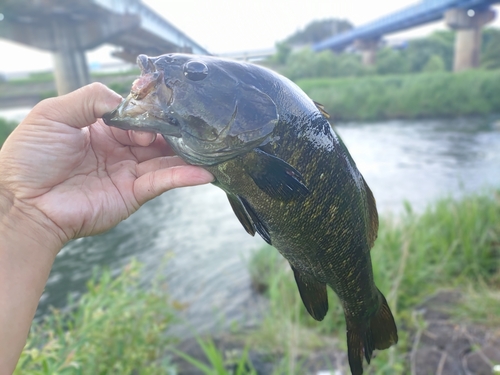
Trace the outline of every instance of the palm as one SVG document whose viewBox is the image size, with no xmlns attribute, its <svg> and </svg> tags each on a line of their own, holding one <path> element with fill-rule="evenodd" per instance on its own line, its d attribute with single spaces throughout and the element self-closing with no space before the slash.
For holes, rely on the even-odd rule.
<svg viewBox="0 0 500 375">
<path fill-rule="evenodd" d="M 36 133 L 40 129 L 23 128 L 15 137 L 27 140 L 36 140 L 36 153 L 30 152 L 31 146 L 15 151 L 15 159 L 18 164 L 17 179 L 14 188 L 19 194 L 18 198 L 42 212 L 60 228 L 67 227 L 66 236 L 72 238 L 94 234 L 108 229 L 137 210 L 140 205 L 134 193 L 134 184 L 137 178 L 137 166 L 140 161 L 134 153 L 134 147 L 125 146 L 117 141 L 108 127 L 99 121 L 90 127 L 83 130 L 56 124 L 52 126 L 58 127 L 60 142 L 40 143 L 40 137 Z M 61 167 L 54 167 L 54 160 L 65 160 Z M 151 151 L 151 157 L 157 156 L 156 149 Z"/>
<path fill-rule="evenodd" d="M 169 189 L 210 182 L 211 176 L 199 167 L 188 166 L 176 157 L 164 157 L 171 153 L 163 139 L 158 139 L 147 148 L 152 136 L 147 134 L 139 135 L 108 127 L 100 120 L 89 126 L 85 126 L 90 117 L 102 115 L 104 111 L 97 109 L 82 120 L 78 113 L 70 112 L 63 108 L 41 108 L 45 110 L 39 114 L 34 110 L 5 143 L 0 160 L 0 191 L 3 185 L 13 194 L 17 203 L 32 216 L 34 211 L 37 220 L 41 220 L 65 242 L 70 239 L 96 234 L 108 230 L 137 210 L 142 204 Z M 93 90 L 102 95 L 109 95 L 109 91 L 99 86 L 88 86 L 85 90 Z M 56 102 L 48 102 L 45 107 Z M 98 107 L 100 101 L 93 104 Z"/>
</svg>

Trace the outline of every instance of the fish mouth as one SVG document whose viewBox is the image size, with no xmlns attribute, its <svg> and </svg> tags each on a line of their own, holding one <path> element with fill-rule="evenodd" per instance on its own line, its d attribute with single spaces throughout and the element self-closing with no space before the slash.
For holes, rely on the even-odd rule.
<svg viewBox="0 0 500 375">
<path fill-rule="evenodd" d="M 171 104 L 173 97 L 173 91 L 165 82 L 163 72 L 158 70 L 152 60 L 147 55 L 139 55 L 136 62 L 141 70 L 141 75 L 132 84 L 130 93 L 120 104 L 116 109 L 103 115 L 103 120 L 107 125 L 117 127 L 126 130 L 136 130 L 160 132 L 165 135 L 180 136 L 179 122 L 169 114 L 168 108 Z"/>
</svg>

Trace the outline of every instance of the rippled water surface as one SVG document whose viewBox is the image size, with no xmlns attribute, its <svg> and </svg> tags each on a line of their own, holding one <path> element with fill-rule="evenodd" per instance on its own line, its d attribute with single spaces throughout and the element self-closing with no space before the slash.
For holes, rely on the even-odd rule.
<svg viewBox="0 0 500 375">
<path fill-rule="evenodd" d="M 38 315 L 45 313 L 49 304 L 63 307 L 68 295 L 78 296 L 85 288 L 85 283 L 91 275 L 93 267 L 105 265 L 117 273 L 133 256 L 145 263 L 146 278 L 160 271 L 166 275 L 171 295 L 188 306 L 184 316 L 197 332 L 218 327 L 234 320 L 249 322 L 255 315 L 255 306 L 245 262 L 252 250 L 264 244 L 260 238 L 252 238 L 244 230 L 232 212 L 224 193 L 210 185 L 171 191 L 148 203 L 130 218 L 106 234 L 78 240 L 67 245 L 57 258 L 39 308 Z M 361 123 L 340 124 L 337 129 L 375 195 L 381 214 L 401 212 L 403 200 L 407 200 L 419 211 L 438 197 L 450 195 L 456 196 L 490 187 L 500 187 L 500 126 L 491 119 L 457 119 L 442 121 L 397 121 L 365 124 Z M 169 256 L 169 261 L 162 265 L 164 256 Z"/>
</svg>

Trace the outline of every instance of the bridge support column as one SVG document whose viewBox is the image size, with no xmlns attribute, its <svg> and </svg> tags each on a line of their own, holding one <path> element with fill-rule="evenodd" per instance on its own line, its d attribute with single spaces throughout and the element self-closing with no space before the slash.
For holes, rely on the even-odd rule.
<svg viewBox="0 0 500 375">
<path fill-rule="evenodd" d="M 53 43 L 54 48 L 53 55 L 55 74 L 56 87 L 59 95 L 65 94 L 75 90 L 89 83 L 90 81 L 88 67 L 84 48 L 82 48 L 80 43 L 78 29 L 73 26 L 62 23 L 58 19 L 58 22 L 53 22 L 52 26 L 54 38 Z"/>
<path fill-rule="evenodd" d="M 482 32 L 483 26 L 492 21 L 495 16 L 495 12 L 491 9 L 478 11 L 470 9 L 450 9 L 445 14 L 445 21 L 450 28 L 456 30 L 454 65 L 454 71 L 457 72 L 478 67 L 480 63 L 480 59 Z"/>
<path fill-rule="evenodd" d="M 379 38 L 375 39 L 358 40 L 354 43 L 358 49 L 362 51 L 362 61 L 364 66 L 369 67 L 376 65 L 376 55 L 378 48 L 379 42 Z"/>
</svg>

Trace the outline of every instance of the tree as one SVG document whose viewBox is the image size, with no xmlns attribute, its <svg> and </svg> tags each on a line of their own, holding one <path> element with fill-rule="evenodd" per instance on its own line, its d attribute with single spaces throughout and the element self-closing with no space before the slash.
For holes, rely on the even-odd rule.
<svg viewBox="0 0 500 375">
<path fill-rule="evenodd" d="M 421 72 L 431 57 L 436 55 L 441 57 L 445 65 L 446 70 L 452 70 L 454 51 L 454 31 L 440 31 L 430 35 L 429 37 L 412 40 L 408 43 L 408 47 L 404 52 L 405 57 L 407 58 L 410 65 L 410 71 L 415 72 Z"/>
<path fill-rule="evenodd" d="M 408 72 L 410 68 L 409 65 L 408 60 L 401 51 L 390 48 L 384 48 L 378 51 L 376 59 L 376 64 L 375 69 L 377 74 L 403 74 Z"/>
<path fill-rule="evenodd" d="M 441 56 L 437 55 L 432 55 L 429 59 L 425 65 L 422 70 L 424 72 L 440 72 L 445 71 L 445 64 Z"/>
<path fill-rule="evenodd" d="M 353 25 L 347 20 L 333 19 L 327 19 L 323 20 L 319 20 L 313 21 L 306 26 L 305 29 L 298 31 L 286 39 L 285 42 L 291 45 L 300 45 L 316 43 L 328 38 L 352 29 Z"/>
<path fill-rule="evenodd" d="M 481 67 L 488 69 L 500 69 L 500 29 L 492 28 L 488 28 L 483 31 L 482 46 Z"/>
</svg>

